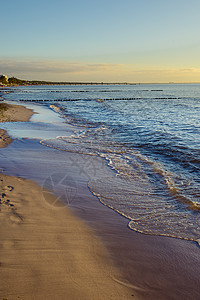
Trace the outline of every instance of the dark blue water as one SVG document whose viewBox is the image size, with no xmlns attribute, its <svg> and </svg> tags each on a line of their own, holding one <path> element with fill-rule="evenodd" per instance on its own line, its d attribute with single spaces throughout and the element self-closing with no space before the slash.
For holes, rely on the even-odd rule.
<svg viewBox="0 0 200 300">
<path fill-rule="evenodd" d="M 113 176 L 89 182 L 89 188 L 98 197 L 101 202 L 129 218 L 129 227 L 143 233 L 172 236 L 197 241 L 200 237 L 200 226 L 199 222 L 200 208 L 200 84 L 170 84 L 168 85 L 103 85 L 95 86 L 91 85 L 71 86 L 21 87 L 17 91 L 6 96 L 8 100 L 45 100 L 41 105 L 47 105 L 64 116 L 67 122 L 79 128 L 71 137 L 59 137 L 53 140 L 47 139 L 40 142 L 44 145 L 62 150 L 100 156 L 104 158 L 113 170 Z"/>
</svg>

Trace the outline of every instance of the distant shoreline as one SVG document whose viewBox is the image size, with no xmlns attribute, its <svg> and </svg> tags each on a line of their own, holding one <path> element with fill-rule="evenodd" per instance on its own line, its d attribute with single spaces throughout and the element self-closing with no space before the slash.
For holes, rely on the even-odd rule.
<svg viewBox="0 0 200 300">
<path fill-rule="evenodd" d="M 67 86 L 74 85 L 119 85 L 165 85 L 170 84 L 174 85 L 189 84 L 200 84 L 200 82 L 165 82 L 159 83 L 153 82 L 155 83 L 145 82 L 134 83 L 128 82 L 61 82 L 48 81 L 32 80 L 25 80 L 17 79 L 16 77 L 16 82 L 14 83 L 10 83 L 4 84 L 0 82 L 0 88 L 12 87 L 21 86 L 35 86 L 42 85 L 46 86 L 51 85 L 69 85 Z"/>
<path fill-rule="evenodd" d="M 27 81 L 20 84 L 5 84 L 5 85 L 0 83 L 0 87 L 6 88 L 4 87 L 20 86 L 24 86 L 41 85 L 140 85 L 140 83 L 115 83 L 97 82 L 55 82 L 37 81 Z"/>
</svg>

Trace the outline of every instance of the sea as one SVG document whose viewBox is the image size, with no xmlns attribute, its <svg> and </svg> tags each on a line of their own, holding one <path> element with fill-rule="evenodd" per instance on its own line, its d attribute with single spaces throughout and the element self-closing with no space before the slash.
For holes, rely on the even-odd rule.
<svg viewBox="0 0 200 300">
<path fill-rule="evenodd" d="M 166 236 L 200 242 L 200 84 L 170 84 L 120 84 L 64 85 L 26 86 L 14 88 L 12 93 L 4 95 L 7 100 L 27 103 L 31 102 L 48 107 L 64 118 L 64 122 L 75 127 L 72 135 L 60 136 L 53 139 L 44 139 L 39 142 L 44 146 L 65 151 L 101 157 L 112 171 L 113 176 L 89 180 L 88 185 L 91 192 L 105 205 L 127 218 L 130 229 L 146 234 Z"/>
</svg>

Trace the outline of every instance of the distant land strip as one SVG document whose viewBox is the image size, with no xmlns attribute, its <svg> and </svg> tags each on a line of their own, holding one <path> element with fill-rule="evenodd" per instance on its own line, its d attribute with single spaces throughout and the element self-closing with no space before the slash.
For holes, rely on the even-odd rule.
<svg viewBox="0 0 200 300">
<path fill-rule="evenodd" d="M 31 80 L 27 80 L 19 79 L 15 77 L 11 77 L 9 78 L 5 75 L 0 75 L 0 86 L 9 86 L 34 85 L 132 85 L 141 84 L 139 83 L 133 83 L 121 82 L 123 83 L 117 82 L 108 83 L 106 82 L 61 82 L 49 81 Z"/>
</svg>

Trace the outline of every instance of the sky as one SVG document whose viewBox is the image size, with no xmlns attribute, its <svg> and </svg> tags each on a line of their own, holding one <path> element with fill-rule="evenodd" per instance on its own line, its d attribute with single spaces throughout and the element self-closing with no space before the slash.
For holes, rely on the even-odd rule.
<svg viewBox="0 0 200 300">
<path fill-rule="evenodd" d="M 0 34 L 0 74 L 5 74 L 9 77 L 14 76 L 22 79 L 35 80 L 97 82 L 138 82 L 142 83 L 149 82 L 200 82 L 200 16 L 200 0 L 125 0 L 121 1 L 117 0 L 54 0 L 36 0 L 32 1 L 26 0 L 0 0 L 1 29 Z"/>
</svg>

